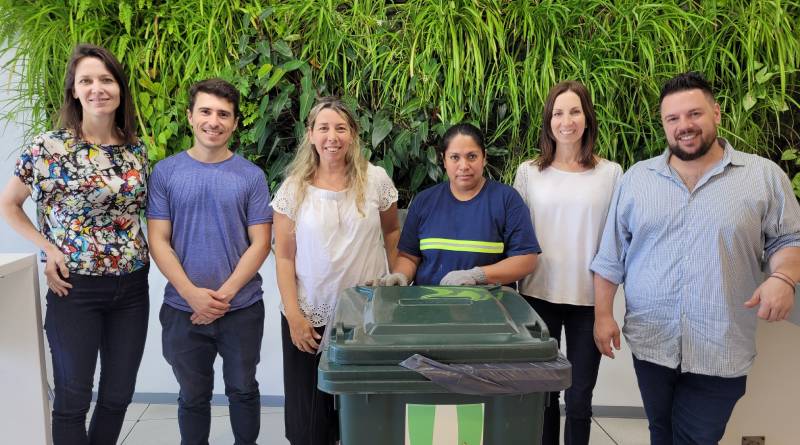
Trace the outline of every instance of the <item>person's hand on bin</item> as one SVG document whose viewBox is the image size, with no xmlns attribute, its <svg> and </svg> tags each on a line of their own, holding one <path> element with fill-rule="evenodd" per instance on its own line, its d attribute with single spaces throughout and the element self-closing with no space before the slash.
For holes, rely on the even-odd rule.
<svg viewBox="0 0 800 445">
<path fill-rule="evenodd" d="M 480 267 L 476 267 L 466 270 L 455 270 L 448 273 L 442 278 L 439 284 L 447 286 L 475 285 L 486 284 L 487 280 L 485 273 Z"/>
<path fill-rule="evenodd" d="M 398 272 L 394 273 L 388 273 L 381 277 L 365 281 L 363 285 L 367 286 L 408 286 L 408 279 L 405 274 Z"/>
</svg>

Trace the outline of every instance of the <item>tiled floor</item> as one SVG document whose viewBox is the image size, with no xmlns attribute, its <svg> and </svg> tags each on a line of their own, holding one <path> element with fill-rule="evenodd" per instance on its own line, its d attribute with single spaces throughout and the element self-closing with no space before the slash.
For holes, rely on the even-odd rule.
<svg viewBox="0 0 800 445">
<path fill-rule="evenodd" d="M 129 408 L 120 438 L 120 444 L 129 445 L 173 445 L 181 442 L 177 425 L 177 409 L 176 405 L 156 404 L 132 404 Z M 592 427 L 590 444 L 595 445 L 644 445 L 649 442 L 646 419 L 595 418 Z M 261 407 L 261 434 L 259 442 L 263 444 L 287 445 L 288 441 L 284 437 L 283 408 Z M 212 412 L 210 445 L 229 445 L 233 443 L 233 437 L 229 426 L 227 406 L 213 406 Z"/>
</svg>

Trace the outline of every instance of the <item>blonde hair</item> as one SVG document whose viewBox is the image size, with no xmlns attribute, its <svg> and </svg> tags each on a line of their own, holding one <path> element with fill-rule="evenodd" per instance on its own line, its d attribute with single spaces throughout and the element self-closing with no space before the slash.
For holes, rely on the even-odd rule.
<svg viewBox="0 0 800 445">
<path fill-rule="evenodd" d="M 351 132 L 352 140 L 345 155 L 346 169 L 346 184 L 348 192 L 354 198 L 359 215 L 364 216 L 368 163 L 362 151 L 358 125 L 354 115 L 344 103 L 338 97 L 322 97 L 311 109 L 307 120 L 306 131 L 301 142 L 297 148 L 295 156 L 285 171 L 286 184 L 295 188 L 294 193 L 296 206 L 299 210 L 305 196 L 307 187 L 313 180 L 319 167 L 320 157 L 308 136 L 313 128 L 317 117 L 322 110 L 331 109 L 345 119 Z"/>
</svg>

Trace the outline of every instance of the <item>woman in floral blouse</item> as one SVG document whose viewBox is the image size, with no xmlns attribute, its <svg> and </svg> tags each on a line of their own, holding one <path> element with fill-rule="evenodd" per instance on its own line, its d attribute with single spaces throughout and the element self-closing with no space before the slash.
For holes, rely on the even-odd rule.
<svg viewBox="0 0 800 445">
<path fill-rule="evenodd" d="M 21 152 L 14 174 L 0 197 L 0 211 L 11 227 L 40 248 L 48 287 L 45 327 L 52 356 L 54 380 L 53 439 L 55 444 L 112 444 L 117 442 L 126 410 L 134 391 L 136 376 L 143 353 L 149 313 L 148 276 L 148 252 L 142 226 L 146 195 L 147 154 L 145 148 L 136 137 L 134 108 L 123 68 L 110 52 L 97 46 L 78 45 L 68 63 L 60 121 L 61 129 L 43 133 Z M 85 421 L 90 404 L 98 350 L 101 364 L 97 403 L 87 432 Z M 29 196 L 36 202 L 38 230 L 23 211 L 22 205 Z"/>
</svg>

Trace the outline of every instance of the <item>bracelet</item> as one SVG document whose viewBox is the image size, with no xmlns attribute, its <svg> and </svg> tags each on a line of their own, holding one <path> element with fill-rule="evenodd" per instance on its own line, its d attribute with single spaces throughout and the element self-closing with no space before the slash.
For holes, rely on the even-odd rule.
<svg viewBox="0 0 800 445">
<path fill-rule="evenodd" d="M 793 280 L 789 275 L 779 271 L 774 271 L 770 273 L 773 274 L 777 274 L 784 277 L 788 280 L 793 283 L 797 283 L 797 281 Z"/>
<path fill-rule="evenodd" d="M 795 290 L 795 284 L 794 284 L 788 279 L 780 275 L 777 275 L 773 273 L 768 277 L 772 278 L 776 278 L 782 281 L 791 287 L 794 292 Z"/>
</svg>

